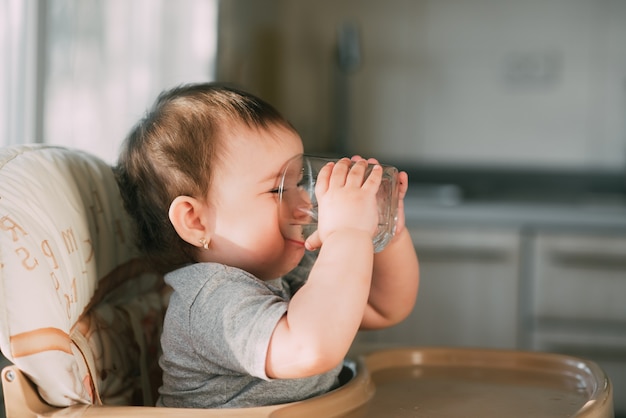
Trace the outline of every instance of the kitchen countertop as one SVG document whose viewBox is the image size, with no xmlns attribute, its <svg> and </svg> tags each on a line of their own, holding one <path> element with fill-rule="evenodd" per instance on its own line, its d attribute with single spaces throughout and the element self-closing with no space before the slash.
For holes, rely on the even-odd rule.
<svg viewBox="0 0 626 418">
<path fill-rule="evenodd" d="M 503 226 L 517 228 L 563 229 L 626 232 L 626 203 L 619 198 L 606 197 L 574 200 L 570 199 L 477 199 L 465 200 L 453 193 L 446 194 L 442 197 L 433 198 L 432 194 L 416 193 L 409 192 L 404 202 L 408 226 L 423 225 L 462 225 Z"/>
<path fill-rule="evenodd" d="M 626 170 L 576 169 L 556 169 L 544 168 L 433 166 L 422 164 L 397 162 L 396 166 L 409 174 L 409 190 L 405 201 L 408 225 L 439 225 L 498 226 L 516 228 L 530 228 L 605 231 L 626 232 Z"/>
</svg>

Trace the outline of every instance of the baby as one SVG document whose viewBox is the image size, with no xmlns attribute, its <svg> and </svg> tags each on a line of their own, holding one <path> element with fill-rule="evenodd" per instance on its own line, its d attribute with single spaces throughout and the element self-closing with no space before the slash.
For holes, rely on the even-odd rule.
<svg viewBox="0 0 626 418">
<path fill-rule="evenodd" d="M 162 93 L 151 110 L 133 129 L 123 145 L 116 172 L 126 207 L 137 223 L 139 245 L 166 275 L 165 280 L 173 289 L 163 327 L 161 365 L 164 375 L 158 405 L 172 407 L 249 407 L 297 401 L 318 395 L 337 387 L 343 360 L 359 329 L 374 329 L 390 326 L 403 320 L 413 309 L 419 282 L 418 260 L 404 221 L 403 200 L 409 184 L 406 172 L 399 173 L 400 202 L 395 236 L 383 251 L 374 254 L 372 241 L 378 222 L 376 195 L 383 171 L 374 159 L 345 158 L 324 167 L 318 176 L 316 192 L 319 208 L 318 231 L 305 242 L 299 225 L 285 225 L 279 214 L 279 182 L 285 164 L 304 149 L 298 133 L 272 106 L 246 92 L 214 82 L 181 86 Z M 367 163 L 377 164 L 364 182 Z"/>
</svg>

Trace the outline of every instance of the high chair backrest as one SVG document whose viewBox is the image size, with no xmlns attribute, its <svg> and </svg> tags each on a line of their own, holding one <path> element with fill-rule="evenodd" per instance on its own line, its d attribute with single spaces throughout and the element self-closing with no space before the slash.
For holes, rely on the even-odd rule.
<svg viewBox="0 0 626 418">
<path fill-rule="evenodd" d="M 25 145 L 0 149 L 0 348 L 3 354 L 34 382 L 41 397 L 49 404 L 59 406 L 78 404 L 153 404 L 160 373 L 157 365 L 160 329 L 167 297 L 162 280 L 140 256 L 133 242 L 131 223 L 124 210 L 111 167 L 96 157 L 77 150 L 43 145 Z"/>
</svg>

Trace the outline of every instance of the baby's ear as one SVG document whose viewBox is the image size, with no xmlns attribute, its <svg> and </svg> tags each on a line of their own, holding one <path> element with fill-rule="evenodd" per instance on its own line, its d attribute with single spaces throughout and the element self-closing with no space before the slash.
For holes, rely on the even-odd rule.
<svg viewBox="0 0 626 418">
<path fill-rule="evenodd" d="M 212 231 L 209 224 L 210 214 L 210 209 L 208 205 L 190 196 L 178 196 L 173 201 L 170 206 L 168 214 L 171 222 L 178 235 L 186 242 L 197 247 L 201 247 L 211 240 Z"/>
</svg>

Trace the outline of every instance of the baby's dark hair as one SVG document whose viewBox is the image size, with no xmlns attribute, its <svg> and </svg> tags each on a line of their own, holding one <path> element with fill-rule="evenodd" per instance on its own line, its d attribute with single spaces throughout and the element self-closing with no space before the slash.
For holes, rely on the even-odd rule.
<svg viewBox="0 0 626 418">
<path fill-rule="evenodd" d="M 265 129 L 275 125 L 294 130 L 275 108 L 257 97 L 228 85 L 217 83 L 200 83 L 183 85 L 161 93 L 153 106 L 133 128 L 124 142 L 115 171 L 125 208 L 135 222 L 138 247 L 147 255 L 158 269 L 165 272 L 194 261 L 192 247 L 178 236 L 169 219 L 168 213 L 171 202 L 178 196 L 185 195 L 204 200 L 212 182 L 215 167 L 224 155 L 224 144 L 232 130 L 241 127 Z"/>
</svg>

